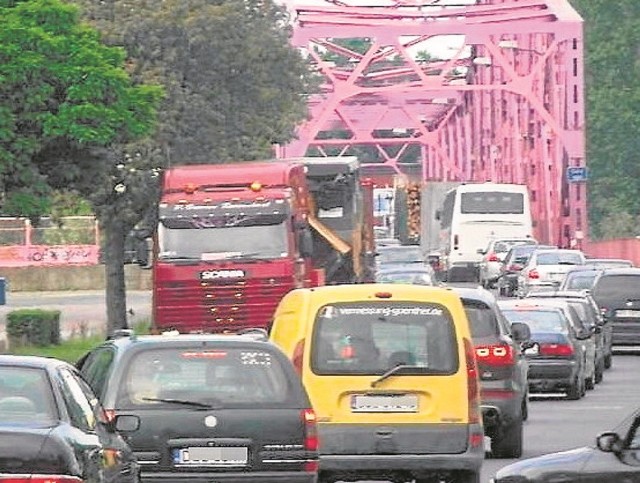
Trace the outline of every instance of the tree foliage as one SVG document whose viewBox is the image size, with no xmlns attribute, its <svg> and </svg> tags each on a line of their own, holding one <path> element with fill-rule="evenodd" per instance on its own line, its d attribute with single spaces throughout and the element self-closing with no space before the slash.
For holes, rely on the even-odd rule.
<svg viewBox="0 0 640 483">
<path fill-rule="evenodd" d="M 220 163 L 271 157 L 273 143 L 284 143 L 293 138 L 295 126 L 304 118 L 306 110 L 305 93 L 308 77 L 306 66 L 299 53 L 289 45 L 290 30 L 286 11 L 269 0 L 166 0 L 162 2 L 151 0 L 106 0 L 102 2 L 75 0 L 84 7 L 86 14 L 106 35 L 109 42 L 124 45 L 130 54 L 130 70 L 137 79 L 158 81 L 166 88 L 167 96 L 160 111 L 159 127 L 155 140 L 167 164 Z"/>
<path fill-rule="evenodd" d="M 638 158 L 640 151 L 640 95 L 640 58 L 637 51 L 640 40 L 640 3 L 636 0 L 571 0 L 572 4 L 584 19 L 585 31 L 585 55 L 587 127 L 587 159 L 591 174 L 589 188 L 589 213 L 593 236 L 607 238 L 640 234 L 636 222 L 640 213 L 640 165 Z"/>
<path fill-rule="evenodd" d="M 3 196 L 2 210 L 5 214 L 38 217 L 50 207 L 48 199 L 54 188 L 75 188 L 85 195 L 92 193 L 95 180 L 110 168 L 106 159 L 93 153 L 96 148 L 142 136 L 151 130 L 160 89 L 148 86 L 133 86 L 124 68 L 125 53 L 123 49 L 102 45 L 97 31 L 79 22 L 78 7 L 55 0 L 32 0 L 21 2 L 5 2 L 0 5 L 0 191 Z"/>
</svg>

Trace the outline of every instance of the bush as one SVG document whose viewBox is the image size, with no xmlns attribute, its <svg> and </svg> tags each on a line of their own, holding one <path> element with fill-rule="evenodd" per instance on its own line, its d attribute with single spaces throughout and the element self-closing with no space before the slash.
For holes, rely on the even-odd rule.
<svg viewBox="0 0 640 483">
<path fill-rule="evenodd" d="M 30 345 L 42 347 L 49 345 L 56 345 L 60 343 L 60 310 L 21 309 L 7 313 L 7 319 L 6 330 L 9 343 L 11 347 Z"/>
</svg>

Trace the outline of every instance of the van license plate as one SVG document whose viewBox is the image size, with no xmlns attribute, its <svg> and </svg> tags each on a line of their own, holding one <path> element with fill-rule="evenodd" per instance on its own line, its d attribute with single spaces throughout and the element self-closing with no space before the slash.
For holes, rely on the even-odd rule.
<svg viewBox="0 0 640 483">
<path fill-rule="evenodd" d="M 616 310 L 615 315 L 616 317 L 627 318 L 636 318 L 640 317 L 640 310 L 630 310 L 624 309 L 626 310 Z"/>
<path fill-rule="evenodd" d="M 177 449 L 173 451 L 173 459 L 175 464 L 182 465 L 205 466 L 246 466 L 248 458 L 248 451 L 246 447 L 186 447 L 188 448 Z"/>
<path fill-rule="evenodd" d="M 353 395 L 351 399 L 351 411 L 357 413 L 376 413 L 380 412 L 387 413 L 407 413 L 418 412 L 419 408 L 418 399 L 418 395 L 408 394 L 383 394 L 379 395 Z"/>
</svg>

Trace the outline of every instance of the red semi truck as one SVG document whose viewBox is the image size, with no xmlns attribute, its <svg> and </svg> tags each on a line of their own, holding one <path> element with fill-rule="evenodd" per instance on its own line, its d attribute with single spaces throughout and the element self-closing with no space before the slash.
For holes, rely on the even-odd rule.
<svg viewBox="0 0 640 483">
<path fill-rule="evenodd" d="M 360 168 L 356 157 L 307 158 L 213 165 L 197 165 L 174 167 L 164 173 L 161 199 L 158 209 L 158 222 L 153 245 L 153 328 L 158 331 L 175 329 L 181 332 L 233 332 L 252 327 L 269 328 L 274 310 L 283 295 L 295 288 L 337 283 L 355 283 L 373 281 L 374 258 L 372 185 L 360 179 Z"/>
</svg>

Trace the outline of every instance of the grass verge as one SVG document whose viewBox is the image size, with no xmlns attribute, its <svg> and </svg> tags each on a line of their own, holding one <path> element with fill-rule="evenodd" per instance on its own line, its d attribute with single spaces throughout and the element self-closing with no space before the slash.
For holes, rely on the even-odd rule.
<svg viewBox="0 0 640 483">
<path fill-rule="evenodd" d="M 21 355 L 33 355 L 57 358 L 74 364 L 86 353 L 104 341 L 105 337 L 99 334 L 83 337 L 76 337 L 63 341 L 58 345 L 54 345 L 41 347 L 33 346 L 23 346 L 10 349 L 10 354 Z M 148 334 L 150 330 L 150 323 L 146 320 L 135 325 L 133 329 L 136 334 Z"/>
</svg>

